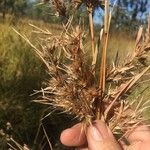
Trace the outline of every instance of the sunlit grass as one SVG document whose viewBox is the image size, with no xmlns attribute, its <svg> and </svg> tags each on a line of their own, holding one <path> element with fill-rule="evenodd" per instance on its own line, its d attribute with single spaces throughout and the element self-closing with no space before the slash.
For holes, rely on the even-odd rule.
<svg viewBox="0 0 150 150">
<path fill-rule="evenodd" d="M 35 33 L 32 32 L 33 28 L 28 24 L 33 24 L 43 29 L 48 29 L 53 33 L 57 35 L 62 31 L 62 26 L 55 24 L 49 24 L 42 21 L 38 21 L 26 19 L 21 19 L 14 22 L 9 21 L 11 20 L 7 20 L 3 23 L 0 23 L 0 81 L 1 79 L 0 86 L 1 86 L 0 93 L 0 107 L 1 113 L 0 118 L 5 119 L 0 122 L 0 125 L 7 122 L 8 120 L 14 124 L 15 124 L 16 132 L 22 131 L 21 137 L 25 136 L 25 134 L 33 134 L 32 131 L 34 127 L 34 133 L 36 128 L 35 122 L 37 126 L 37 121 L 39 117 L 40 112 L 36 111 L 30 104 L 32 98 L 28 96 L 33 92 L 34 89 L 38 89 L 41 87 L 42 83 L 45 79 L 46 74 L 45 69 L 43 63 L 36 55 L 33 51 L 31 47 L 18 35 L 14 32 L 12 28 L 14 28 L 19 32 L 26 35 L 33 44 L 37 45 L 39 40 Z M 132 36 L 124 32 L 112 32 L 109 37 L 110 39 L 108 47 L 108 56 L 107 58 L 110 65 L 115 60 L 115 57 L 118 50 L 120 63 L 123 63 L 128 53 L 132 53 L 135 45 L 135 40 L 134 36 Z M 149 85 L 149 82 L 145 83 L 141 83 L 136 89 L 131 96 L 131 100 L 137 97 L 142 90 Z M 150 94 L 150 90 L 148 87 L 143 96 L 145 101 L 149 99 Z M 87 53 L 91 50 L 90 42 L 85 45 L 85 50 Z M 143 114 L 149 119 L 149 109 Z M 14 111 L 17 112 L 12 116 L 9 115 Z M 24 142 L 28 143 L 26 137 Z M 92 57 L 88 55 L 87 54 L 87 58 Z"/>
</svg>

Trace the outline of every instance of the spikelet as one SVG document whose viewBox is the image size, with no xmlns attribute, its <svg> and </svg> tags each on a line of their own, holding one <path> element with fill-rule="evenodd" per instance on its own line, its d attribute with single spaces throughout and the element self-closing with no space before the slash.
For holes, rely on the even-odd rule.
<svg viewBox="0 0 150 150">
<path fill-rule="evenodd" d="M 50 104 L 53 108 L 57 109 L 58 108 L 63 110 L 61 111 L 67 112 L 73 114 L 81 120 L 85 119 L 86 120 L 90 120 L 94 117 L 94 113 L 93 104 L 95 100 L 98 96 L 98 92 L 95 86 L 95 79 L 94 75 L 92 71 L 92 67 L 88 66 L 84 58 L 84 54 L 82 38 L 84 35 L 81 30 L 79 26 L 78 26 L 70 32 L 72 33 L 67 32 L 57 36 L 52 34 L 48 38 L 44 40 L 44 46 L 41 46 L 41 51 L 35 50 L 42 58 L 46 63 L 50 77 L 50 79 L 48 83 L 48 87 L 42 90 L 43 96 L 44 101 L 39 102 Z"/>
</svg>

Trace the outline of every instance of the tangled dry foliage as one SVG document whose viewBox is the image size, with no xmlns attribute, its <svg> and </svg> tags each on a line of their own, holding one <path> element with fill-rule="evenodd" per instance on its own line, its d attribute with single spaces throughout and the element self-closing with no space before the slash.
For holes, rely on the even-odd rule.
<svg viewBox="0 0 150 150">
<path fill-rule="evenodd" d="M 56 35 L 47 30 L 44 30 L 34 25 L 31 25 L 40 38 L 40 45 L 37 49 L 25 36 L 21 35 L 34 49 L 37 54 L 43 61 L 47 67 L 50 78 L 47 82 L 47 87 L 38 92 L 42 92 L 42 99 L 35 100 L 36 102 L 49 105 L 55 110 L 60 110 L 65 113 L 71 114 L 88 125 L 95 119 L 100 119 L 106 122 L 115 134 L 122 134 L 122 136 L 133 129 L 137 126 L 145 121 L 145 120 L 141 113 L 147 108 L 148 101 L 144 102 L 143 99 L 136 99 L 130 102 L 128 98 L 142 77 L 150 68 L 149 64 L 147 64 L 147 59 L 149 58 L 150 44 L 150 18 L 148 21 L 148 27 L 145 33 L 140 26 L 134 48 L 132 55 L 129 55 L 123 60 L 124 64 L 120 66 L 118 62 L 118 53 L 112 66 L 107 66 L 106 61 L 107 50 L 109 35 L 109 30 L 111 19 L 112 11 L 109 7 L 109 0 L 102 1 L 94 0 L 96 1 L 84 0 L 75 0 L 71 2 L 78 8 L 83 2 L 87 7 L 89 15 L 89 23 L 91 35 L 91 51 L 92 59 L 90 65 L 86 59 L 86 52 L 84 39 L 86 36 L 86 31 L 78 25 L 75 27 L 72 26 L 72 21 L 73 17 L 71 17 L 63 27 L 64 30 L 58 35 Z M 95 45 L 94 36 L 93 19 L 91 13 L 96 5 L 101 5 L 105 9 L 104 24 L 104 29 L 101 30 L 100 35 L 100 41 L 102 46 L 101 53 L 101 60 L 99 65 L 98 63 L 100 58 L 98 50 Z M 66 11 L 65 4 L 61 1 L 57 1 L 57 6 L 54 0 L 52 1 L 58 12 L 62 12 L 62 8 Z M 60 5 L 64 7 L 59 7 Z M 99 75 L 97 76 L 97 71 Z"/>
</svg>

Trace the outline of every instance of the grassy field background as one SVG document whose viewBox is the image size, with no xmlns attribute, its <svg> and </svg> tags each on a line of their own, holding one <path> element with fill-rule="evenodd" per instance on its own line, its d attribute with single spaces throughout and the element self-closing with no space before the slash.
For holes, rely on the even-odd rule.
<svg viewBox="0 0 150 150">
<path fill-rule="evenodd" d="M 34 139 L 39 125 L 39 121 L 42 114 L 46 107 L 34 103 L 31 101 L 37 97 L 33 96 L 29 96 L 33 93 L 33 90 L 38 90 L 44 85 L 44 81 L 48 80 L 48 75 L 46 71 L 46 68 L 42 62 L 35 54 L 31 47 L 18 35 L 14 32 L 12 28 L 14 28 L 21 33 L 26 35 L 30 39 L 32 43 L 37 44 L 38 38 L 32 31 L 32 27 L 29 26 L 29 23 L 35 24 L 36 26 L 47 29 L 56 34 L 60 34 L 62 28 L 60 25 L 44 23 L 43 21 L 38 21 L 30 20 L 25 18 L 23 19 L 15 20 L 10 17 L 5 21 L 0 23 L 0 129 L 6 129 L 7 122 L 10 122 L 13 128 L 13 133 L 16 139 L 17 139 L 22 143 L 24 142 L 32 147 L 34 144 Z M 117 52 L 119 50 L 120 62 L 123 62 L 127 54 L 133 51 L 135 43 L 136 32 L 131 33 L 123 32 L 112 31 L 110 35 L 110 41 L 108 51 L 108 59 L 109 63 L 112 63 Z M 65 122 L 69 120 L 61 116 L 63 115 L 56 115 L 47 119 L 47 127 L 51 128 L 49 130 L 50 138 L 55 132 L 56 136 L 52 138 L 52 142 L 56 139 L 58 139 L 60 131 L 67 126 Z M 149 81 L 145 83 L 141 83 L 135 90 L 130 98 L 133 99 L 137 98 L 141 93 L 146 86 L 148 90 L 144 91 L 143 96 L 145 100 L 148 100 L 150 96 Z M 150 109 L 145 112 L 145 117 L 149 118 Z M 54 132 L 52 128 L 56 125 L 60 127 L 60 128 Z M 4 142 L 0 139 L 0 147 L 5 147 Z M 86 46 L 87 52 L 90 48 L 90 43 L 87 43 Z"/>
</svg>

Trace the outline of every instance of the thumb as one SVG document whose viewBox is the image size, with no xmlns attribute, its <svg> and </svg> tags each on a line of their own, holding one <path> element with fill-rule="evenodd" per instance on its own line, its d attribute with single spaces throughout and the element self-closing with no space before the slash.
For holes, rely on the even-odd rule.
<svg viewBox="0 0 150 150">
<path fill-rule="evenodd" d="M 121 150 L 121 148 L 118 143 L 115 139 L 110 129 L 101 121 L 96 121 L 96 122 L 88 127 L 87 132 L 87 138 L 88 146 L 90 150 Z"/>
</svg>

